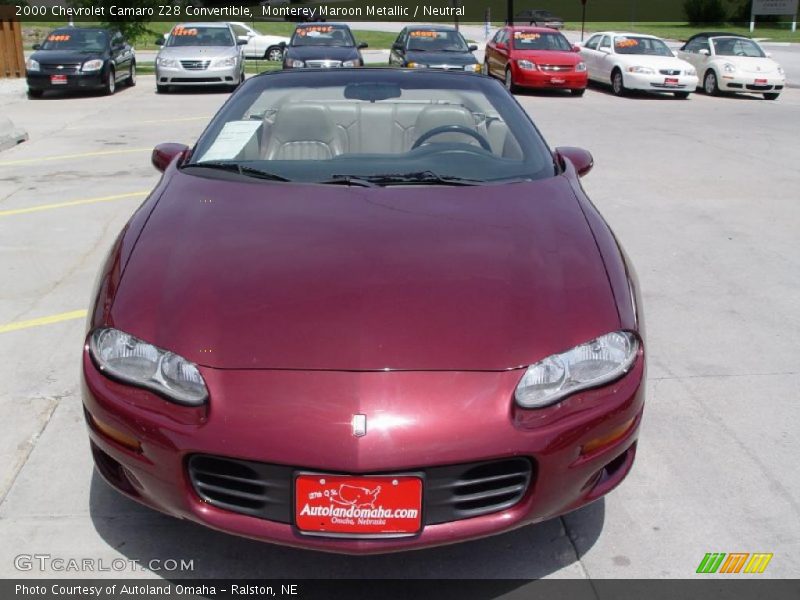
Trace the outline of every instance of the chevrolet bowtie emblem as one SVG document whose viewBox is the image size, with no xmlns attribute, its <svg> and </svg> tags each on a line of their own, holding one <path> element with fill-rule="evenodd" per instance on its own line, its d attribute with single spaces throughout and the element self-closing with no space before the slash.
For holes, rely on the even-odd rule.
<svg viewBox="0 0 800 600">
<path fill-rule="evenodd" d="M 367 420 L 366 415 L 362 414 L 354 414 L 351 423 L 353 436 L 358 437 L 362 437 L 366 435 L 367 431 Z"/>
</svg>

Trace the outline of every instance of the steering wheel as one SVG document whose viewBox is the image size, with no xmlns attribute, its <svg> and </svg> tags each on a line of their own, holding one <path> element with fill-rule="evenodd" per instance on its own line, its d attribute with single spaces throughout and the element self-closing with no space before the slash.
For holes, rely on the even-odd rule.
<svg viewBox="0 0 800 600">
<path fill-rule="evenodd" d="M 466 135 L 475 139 L 485 151 L 492 153 L 492 149 L 488 141 L 480 134 L 474 130 L 462 125 L 454 124 L 436 127 L 430 130 L 421 135 L 413 144 L 411 150 L 417 149 L 428 140 L 433 137 L 445 133 L 458 133 Z"/>
</svg>

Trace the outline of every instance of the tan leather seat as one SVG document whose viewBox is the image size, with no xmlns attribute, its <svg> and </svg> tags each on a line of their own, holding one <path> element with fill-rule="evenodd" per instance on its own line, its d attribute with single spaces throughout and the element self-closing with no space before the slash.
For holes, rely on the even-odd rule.
<svg viewBox="0 0 800 600">
<path fill-rule="evenodd" d="M 266 152 L 266 158 L 270 160 L 325 160 L 330 159 L 342 153 L 342 143 L 336 126 L 329 112 L 323 105 L 286 105 L 277 113 Z"/>
<path fill-rule="evenodd" d="M 477 129 L 475 119 L 465 107 L 449 105 L 433 105 L 423 109 L 417 118 L 414 130 L 414 138 L 418 139 L 427 132 L 442 126 L 457 125 L 474 131 Z M 469 136 L 457 132 L 453 133 L 442 133 L 430 138 L 426 143 L 468 143 L 479 145 L 477 141 Z"/>
</svg>

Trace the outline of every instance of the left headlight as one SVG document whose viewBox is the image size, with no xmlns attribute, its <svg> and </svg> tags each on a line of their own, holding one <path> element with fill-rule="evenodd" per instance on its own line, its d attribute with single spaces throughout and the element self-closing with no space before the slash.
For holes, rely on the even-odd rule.
<svg viewBox="0 0 800 600">
<path fill-rule="evenodd" d="M 736 65 L 732 63 L 725 63 L 723 66 L 724 71 L 730 73 L 736 72 Z"/>
<path fill-rule="evenodd" d="M 477 73 L 481 72 L 481 65 L 477 63 L 474 64 L 464 65 L 464 70 L 470 72 Z"/>
<path fill-rule="evenodd" d="M 785 75 L 785 72 L 782 66 L 778 65 L 777 67 L 777 71 L 779 75 Z"/>
<path fill-rule="evenodd" d="M 536 70 L 538 66 L 534 62 L 527 60 L 523 59 L 521 60 L 517 60 L 517 64 L 520 69 L 527 70 Z"/>
<path fill-rule="evenodd" d="M 697 72 L 695 68 L 691 67 L 685 70 L 685 75 L 690 76 L 697 76 Z"/>
<path fill-rule="evenodd" d="M 84 62 L 82 68 L 82 72 L 89 72 L 101 70 L 103 66 L 103 60 L 99 59 L 95 59 Z"/>
<path fill-rule="evenodd" d="M 89 348 L 96 365 L 104 374 L 132 385 L 149 389 L 179 404 L 191 406 L 200 406 L 208 400 L 207 388 L 197 366 L 176 354 L 159 348 L 121 331 L 111 328 L 101 328 L 94 331 L 90 337 Z"/>
<path fill-rule="evenodd" d="M 579 391 L 608 383 L 620 377 L 630 369 L 636 358 L 639 346 L 638 338 L 633 332 L 619 331 L 604 335 L 586 343 L 575 347 L 563 353 L 552 355 L 529 367 L 518 384 L 515 393 L 515 399 L 518 405 L 524 408 L 541 408 L 553 404 L 566 397 Z"/>
<path fill-rule="evenodd" d="M 32 72 L 36 72 L 40 71 L 40 65 L 37 60 L 32 59 L 28 59 L 26 62 L 26 68 L 27 70 Z"/>
<path fill-rule="evenodd" d="M 222 58 L 216 59 L 213 64 L 213 67 L 218 67 L 222 68 L 227 67 L 234 67 L 237 63 L 237 57 L 233 56 Z"/>
<path fill-rule="evenodd" d="M 575 68 L 576 72 L 583 72 L 587 71 L 587 67 L 585 63 L 583 62 L 578 62 Z"/>
</svg>

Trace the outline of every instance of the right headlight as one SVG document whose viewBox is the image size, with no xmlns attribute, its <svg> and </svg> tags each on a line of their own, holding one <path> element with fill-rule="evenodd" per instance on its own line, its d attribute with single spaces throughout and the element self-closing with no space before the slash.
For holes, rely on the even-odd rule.
<svg viewBox="0 0 800 600">
<path fill-rule="evenodd" d="M 588 69 L 587 68 L 586 64 L 584 62 L 581 62 L 577 63 L 576 68 L 575 68 L 577 72 L 584 72 Z"/>
<path fill-rule="evenodd" d="M 736 65 L 732 63 L 725 63 L 723 66 L 724 71 L 730 73 L 736 72 Z"/>
<path fill-rule="evenodd" d="M 285 59 L 285 67 L 290 68 L 305 68 L 305 62 L 301 60 L 295 59 Z"/>
<path fill-rule="evenodd" d="M 639 346 L 638 338 L 634 333 L 626 331 L 617 331 L 600 337 L 562 353 L 552 355 L 529 367 L 518 384 L 515 393 L 515 399 L 518 405 L 524 408 L 541 408 L 553 404 L 566 397 L 579 391 L 608 383 L 620 377 L 630 369 L 636 358 Z"/>
<path fill-rule="evenodd" d="M 522 60 L 517 60 L 517 64 L 520 69 L 527 70 L 537 70 L 537 64 L 529 60 L 521 59 Z"/>
<path fill-rule="evenodd" d="M 412 61 L 407 64 L 408 69 L 409 68 L 428 68 L 428 64 L 423 64 L 416 62 Z"/>
<path fill-rule="evenodd" d="M 160 57 L 156 61 L 158 66 L 168 68 L 178 68 L 178 63 L 177 59 Z"/>
<path fill-rule="evenodd" d="M 29 58 L 26 62 L 26 68 L 27 70 L 32 72 L 36 72 L 40 71 L 40 66 L 39 62 L 31 58 Z"/>
<path fill-rule="evenodd" d="M 628 67 L 627 71 L 632 73 L 647 74 L 654 74 L 655 70 L 649 67 L 643 66 L 632 66 Z"/>
<path fill-rule="evenodd" d="M 89 349 L 96 365 L 104 374 L 134 386 L 150 389 L 176 403 L 191 406 L 200 406 L 208 400 L 207 388 L 197 366 L 176 354 L 159 348 L 122 331 L 111 328 L 99 328 L 92 333 L 89 343 Z"/>
</svg>

